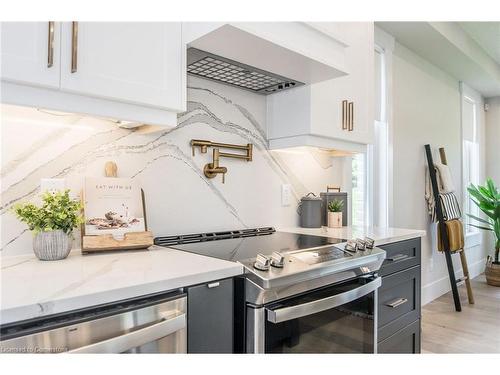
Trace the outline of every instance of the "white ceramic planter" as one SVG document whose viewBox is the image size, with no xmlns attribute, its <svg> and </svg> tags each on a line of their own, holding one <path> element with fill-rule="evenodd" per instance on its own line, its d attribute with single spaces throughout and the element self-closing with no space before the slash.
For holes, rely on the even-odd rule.
<svg viewBox="0 0 500 375">
<path fill-rule="evenodd" d="M 43 260 L 60 260 L 67 257 L 72 247 L 72 237 L 61 230 L 57 230 L 53 231 L 41 232 L 35 235 L 33 242 L 33 250 L 38 259 Z"/>
<path fill-rule="evenodd" d="M 328 212 L 328 227 L 333 228 L 341 228 L 342 226 L 342 212 Z"/>
</svg>

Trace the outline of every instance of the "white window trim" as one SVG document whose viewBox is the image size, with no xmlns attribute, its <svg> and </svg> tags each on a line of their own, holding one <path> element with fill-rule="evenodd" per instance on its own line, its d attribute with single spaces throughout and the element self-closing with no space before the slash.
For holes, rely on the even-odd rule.
<svg viewBox="0 0 500 375">
<path fill-rule="evenodd" d="M 393 54 L 395 43 L 395 38 L 391 35 L 376 26 L 374 27 L 374 49 L 384 52 L 385 68 L 386 90 L 385 116 L 387 121 L 388 141 L 388 154 L 387 177 L 387 193 L 388 225 L 389 227 L 394 226 L 393 176 Z M 373 207 L 371 207 L 370 212 L 373 212 Z"/>
<path fill-rule="evenodd" d="M 479 112 L 483 105 L 483 101 L 475 91 L 461 81 L 459 85 L 460 95 L 460 118 L 461 140 L 461 157 L 460 180 L 462 185 L 464 185 L 464 167 L 465 159 L 463 135 L 464 128 L 463 119 L 463 99 L 475 104 L 476 105 L 476 125 L 475 134 L 476 140 L 481 146 L 481 136 L 479 128 Z M 481 230 L 470 232 L 465 229 L 465 248 L 468 248 L 481 245 L 483 237 Z M 468 197 L 467 187 L 463 186 L 462 199 L 462 205 L 463 211 L 465 211 L 465 201 Z M 480 164 L 477 171 L 479 179 L 481 178 Z M 481 164 L 481 156 L 478 154 L 479 162 Z M 463 212 L 463 217 L 464 219 L 467 213 Z M 477 216 L 481 216 L 480 212 Z"/>
</svg>

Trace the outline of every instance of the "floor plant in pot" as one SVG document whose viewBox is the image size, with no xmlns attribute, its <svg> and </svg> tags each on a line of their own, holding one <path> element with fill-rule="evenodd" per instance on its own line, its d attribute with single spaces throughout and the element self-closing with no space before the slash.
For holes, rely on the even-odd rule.
<svg viewBox="0 0 500 375">
<path fill-rule="evenodd" d="M 328 205 L 328 227 L 333 228 L 338 228 L 342 227 L 342 211 L 344 202 L 342 200 L 338 199 L 333 199 L 335 200 L 330 201 Z"/>
<path fill-rule="evenodd" d="M 84 221 L 81 214 L 81 204 L 79 200 L 72 199 L 69 195 L 69 189 L 62 192 L 46 192 L 41 195 L 42 201 L 40 206 L 30 203 L 20 203 L 13 206 L 12 210 L 19 220 L 27 224 L 29 229 L 33 232 L 34 236 L 33 243 L 33 249 L 36 256 L 41 260 L 58 260 L 66 258 L 71 250 L 72 242 L 72 231 Z"/>
<path fill-rule="evenodd" d="M 486 280 L 489 285 L 500 286 L 500 263 L 499 259 L 500 247 L 500 194 L 492 179 L 488 178 L 486 182 L 486 186 L 475 186 L 472 184 L 467 189 L 473 201 L 486 216 L 485 219 L 469 214 L 467 215 L 479 223 L 470 225 L 484 230 L 493 232 L 495 241 L 495 250 L 494 259 L 488 256 L 485 272 Z"/>
</svg>

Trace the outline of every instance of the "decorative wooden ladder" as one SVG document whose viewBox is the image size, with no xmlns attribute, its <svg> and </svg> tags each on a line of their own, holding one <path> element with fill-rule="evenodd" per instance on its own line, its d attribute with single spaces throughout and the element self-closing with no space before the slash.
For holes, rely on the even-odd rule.
<svg viewBox="0 0 500 375">
<path fill-rule="evenodd" d="M 457 280 L 455 276 L 451 254 L 449 240 L 440 199 L 439 192 L 432 154 L 431 148 L 428 143 L 425 148 L 433 195 L 434 195 L 436 214 L 438 222 L 438 228 L 444 247 L 444 251 L 455 307 L 456 311 L 461 311 L 461 304 L 457 286 L 460 283 L 465 282 L 467 290 L 468 300 L 469 304 L 474 304 L 474 299 L 470 279 L 466 257 L 464 249 L 455 252 L 460 254 L 460 258 L 464 276 Z M 447 166 L 447 161 L 444 148 L 439 148 L 441 163 Z"/>
</svg>

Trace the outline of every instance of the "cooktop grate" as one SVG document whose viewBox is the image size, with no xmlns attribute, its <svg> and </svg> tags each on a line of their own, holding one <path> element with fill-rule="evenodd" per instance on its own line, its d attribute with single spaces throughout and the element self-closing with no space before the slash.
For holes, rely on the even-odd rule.
<svg viewBox="0 0 500 375">
<path fill-rule="evenodd" d="M 256 93 L 265 94 L 269 94 L 302 85 L 302 83 L 297 81 L 292 80 L 243 64 L 193 48 L 188 49 L 188 63 L 187 72 L 192 75 L 245 89 Z"/>
</svg>

